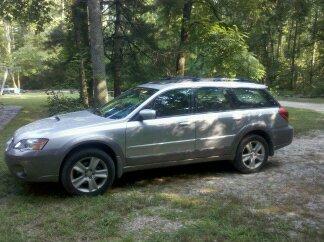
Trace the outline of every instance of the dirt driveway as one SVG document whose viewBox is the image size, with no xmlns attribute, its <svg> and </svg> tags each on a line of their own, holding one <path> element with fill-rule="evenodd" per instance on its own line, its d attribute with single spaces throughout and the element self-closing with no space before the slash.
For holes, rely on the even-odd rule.
<svg viewBox="0 0 324 242">
<path fill-rule="evenodd" d="M 291 145 L 276 152 L 275 156 L 270 161 L 261 173 L 244 175 L 240 174 L 222 174 L 204 178 L 198 182 L 196 181 L 187 187 L 185 192 L 191 194 L 203 195 L 204 193 L 215 192 L 220 194 L 236 196 L 245 200 L 250 200 L 261 205 L 261 209 L 254 209 L 251 207 L 255 213 L 264 213 L 270 216 L 276 216 L 291 220 L 295 223 L 296 230 L 306 225 L 324 231 L 324 132 L 317 132 L 310 135 L 295 139 Z"/>
<path fill-rule="evenodd" d="M 249 174 L 243 175 L 234 171 L 226 162 L 220 164 L 212 163 L 207 169 L 206 167 L 201 171 L 198 165 L 197 169 L 182 167 L 173 169 L 174 175 L 170 170 L 164 171 L 170 175 L 165 177 L 162 171 L 163 180 L 170 181 L 167 186 L 162 186 L 160 192 L 177 196 L 185 197 L 191 199 L 216 196 L 223 197 L 225 203 L 228 197 L 233 197 L 244 201 L 245 207 L 254 213 L 260 213 L 266 216 L 271 220 L 275 220 L 279 218 L 293 223 L 295 229 L 287 231 L 287 235 L 292 238 L 298 238 L 298 234 L 301 230 L 309 228 L 314 229 L 323 235 L 320 231 L 324 231 L 324 131 L 316 131 L 309 135 L 293 139 L 293 143 L 289 146 L 277 151 L 274 157 L 272 157 L 261 172 L 253 174 Z M 150 230 L 153 223 L 144 223 L 149 218 L 143 217 L 143 222 L 139 216 L 131 226 L 141 224 Z M 187 175 L 183 177 L 179 176 L 180 170 L 186 173 Z M 135 184 L 140 184 L 143 180 L 135 178 Z M 189 180 L 188 173 L 192 173 Z M 168 222 L 163 220 L 163 224 Z M 130 175 L 128 179 L 132 180 Z"/>
<path fill-rule="evenodd" d="M 22 107 L 14 106 L 1 106 L 0 104 L 0 130 L 2 130 L 6 124 L 10 122 L 19 112 L 21 108 Z"/>
</svg>

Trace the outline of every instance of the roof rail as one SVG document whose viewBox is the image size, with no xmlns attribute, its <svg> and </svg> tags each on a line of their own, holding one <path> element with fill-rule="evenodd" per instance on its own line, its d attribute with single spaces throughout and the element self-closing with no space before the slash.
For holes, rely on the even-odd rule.
<svg viewBox="0 0 324 242">
<path fill-rule="evenodd" d="M 172 80 L 177 79 L 175 80 L 181 79 L 179 80 L 184 79 L 199 79 L 198 77 L 190 76 L 166 76 L 166 77 L 159 79 L 162 80 L 167 80 L 174 79 Z"/>
<path fill-rule="evenodd" d="M 160 84 L 164 84 L 174 82 L 178 82 L 187 81 L 189 80 L 194 82 L 195 81 L 199 81 L 200 79 L 201 78 L 190 76 L 166 76 L 168 77 L 161 78 L 161 79 L 149 82 L 150 83 Z"/>
<path fill-rule="evenodd" d="M 230 81 L 243 82 L 254 83 L 258 83 L 256 82 L 258 81 L 254 80 L 244 77 L 238 77 L 232 78 L 226 77 L 219 76 L 215 77 L 214 81 Z"/>
<path fill-rule="evenodd" d="M 214 82 L 219 82 L 223 81 L 224 82 L 228 81 L 229 82 L 233 81 L 238 82 L 257 83 L 257 81 L 242 77 L 233 78 L 227 77 L 223 77 L 219 76 L 212 78 L 197 77 L 189 76 L 166 76 L 168 77 L 161 78 L 161 79 L 149 82 L 149 83 L 154 84 L 167 84 L 172 83 L 191 82 L 207 81 Z"/>
<path fill-rule="evenodd" d="M 212 81 L 216 81 L 214 82 L 219 81 L 235 81 L 238 79 L 234 78 L 224 77 L 218 76 L 212 79 L 214 80 Z"/>
<path fill-rule="evenodd" d="M 246 82 L 255 83 L 258 81 L 254 80 L 244 77 L 237 77 L 237 81 L 240 82 Z"/>
</svg>

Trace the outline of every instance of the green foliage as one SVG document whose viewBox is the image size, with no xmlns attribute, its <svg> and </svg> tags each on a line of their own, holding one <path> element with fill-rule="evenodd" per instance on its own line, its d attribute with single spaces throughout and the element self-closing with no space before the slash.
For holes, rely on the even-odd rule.
<svg viewBox="0 0 324 242">
<path fill-rule="evenodd" d="M 192 72 L 194 75 L 209 76 L 214 76 L 245 77 L 260 80 L 265 74 L 263 66 L 259 62 L 252 53 L 248 51 L 248 47 L 245 41 L 245 36 L 239 32 L 237 28 L 233 28 L 225 27 L 217 23 L 213 24 L 207 24 L 201 23 L 192 30 L 190 45 L 190 59 L 188 72 Z"/>
<path fill-rule="evenodd" d="M 15 21 L 20 23 L 24 25 L 27 24 L 35 24 L 39 31 L 43 29 L 45 23 L 49 22 L 51 19 L 51 12 L 53 4 L 53 0 L 2 0 L 0 3 L 0 16 L 4 16 L 5 19 L 11 22 Z"/>
<path fill-rule="evenodd" d="M 185 48 L 187 55 L 185 74 L 196 76 L 216 76 L 245 77 L 265 83 L 273 89 L 290 90 L 308 96 L 323 96 L 323 35 L 320 27 L 323 23 L 323 7 L 318 0 L 284 0 L 280 1 L 252 0 L 241 1 L 233 0 L 203 1 L 193 1 L 189 30 L 189 42 Z M 0 16 L 8 21 L 12 28 L 12 56 L 8 57 L 6 51 L 6 40 L 3 25 L 0 20 L 0 62 L 21 68 L 20 76 L 23 89 L 51 88 L 57 86 L 80 88 L 80 58 L 84 59 L 84 70 L 87 83 L 91 87 L 92 72 L 89 54 L 87 23 L 81 27 L 84 45 L 77 47 L 73 19 L 73 11 L 76 1 L 46 0 L 5 0 L 0 3 Z M 123 90 L 137 84 L 167 76 L 176 76 L 176 63 L 180 48 L 179 45 L 184 1 L 162 0 L 122 0 L 121 35 L 122 53 L 121 82 Z M 116 12 L 114 0 L 105 0 L 103 4 L 103 24 L 107 77 L 109 90 L 113 88 L 114 72 L 114 24 Z M 83 13 L 86 19 L 86 4 Z"/>
<path fill-rule="evenodd" d="M 48 97 L 47 98 L 47 104 L 49 115 L 53 115 L 66 113 L 76 111 L 84 110 L 86 108 L 85 107 L 80 99 L 80 98 L 75 96 L 64 94 L 61 92 L 54 91 L 51 91 L 47 92 Z"/>
<path fill-rule="evenodd" d="M 303 82 L 300 88 L 301 89 L 301 93 L 305 96 L 312 97 L 324 97 L 324 81 L 320 80 L 319 81 L 310 85 L 306 83 L 304 84 Z"/>
<path fill-rule="evenodd" d="M 45 70 L 48 68 L 45 63 L 49 61 L 53 54 L 49 52 L 43 48 L 43 42 L 45 37 L 43 33 L 43 35 L 35 35 L 31 33 L 26 35 L 23 40 L 24 44 L 16 49 L 12 54 L 12 60 L 15 66 L 19 66 L 23 75 L 27 77 L 30 76 L 35 75 Z"/>
<path fill-rule="evenodd" d="M 320 49 L 323 44 L 323 40 L 320 33 L 320 26 L 323 21 L 323 5 L 317 0 L 312 1 L 302 0 L 296 0 L 292 1 L 288 0 L 277 1 L 255 0 L 238 1 L 232 0 L 220 0 L 217 5 L 217 10 L 223 13 L 223 21 L 238 26 L 239 30 L 249 35 L 248 41 L 249 49 L 265 67 L 266 74 L 264 80 L 268 85 L 278 87 L 281 89 L 294 89 L 296 93 L 313 92 L 318 87 L 317 83 L 323 82 L 323 66 Z M 311 88 L 304 88 L 314 86 Z"/>
</svg>

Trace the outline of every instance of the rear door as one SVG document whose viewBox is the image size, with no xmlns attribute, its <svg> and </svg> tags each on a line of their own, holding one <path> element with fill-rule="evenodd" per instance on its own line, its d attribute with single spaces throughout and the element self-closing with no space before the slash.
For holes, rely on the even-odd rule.
<svg viewBox="0 0 324 242">
<path fill-rule="evenodd" d="M 229 154 L 235 135 L 242 126 L 245 118 L 241 115 L 241 111 L 234 111 L 232 102 L 229 94 L 226 89 L 215 87 L 202 87 L 195 90 L 195 104 L 196 136 L 196 157 L 200 158 L 209 157 L 217 157 Z"/>
</svg>

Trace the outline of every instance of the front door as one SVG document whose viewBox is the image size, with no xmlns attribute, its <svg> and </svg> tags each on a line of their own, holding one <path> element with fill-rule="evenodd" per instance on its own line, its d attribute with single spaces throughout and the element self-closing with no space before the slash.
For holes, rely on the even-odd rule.
<svg viewBox="0 0 324 242">
<path fill-rule="evenodd" d="M 156 119 L 140 121 L 131 121 L 127 123 L 126 136 L 126 148 L 127 166 L 133 166 L 170 161 L 184 160 L 193 157 L 195 148 L 195 123 L 191 116 L 192 112 L 191 105 L 192 89 L 176 89 L 164 92 L 144 108 L 155 109 L 157 114 Z"/>
</svg>

